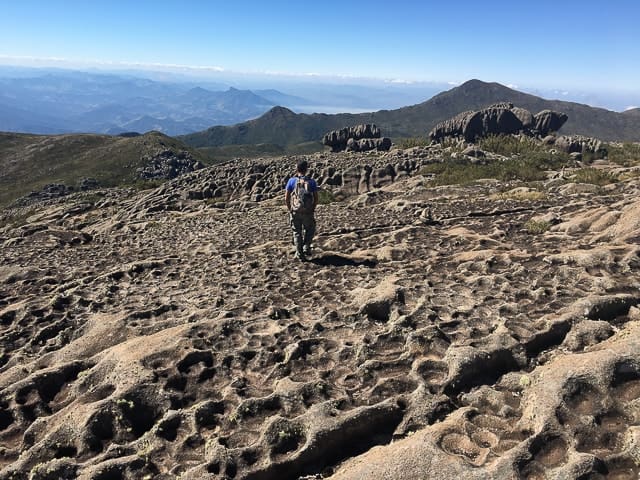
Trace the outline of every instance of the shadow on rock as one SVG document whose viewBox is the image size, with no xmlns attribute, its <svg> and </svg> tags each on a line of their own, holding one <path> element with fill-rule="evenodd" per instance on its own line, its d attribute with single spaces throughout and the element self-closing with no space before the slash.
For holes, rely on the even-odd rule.
<svg viewBox="0 0 640 480">
<path fill-rule="evenodd" d="M 352 258 L 336 254 L 327 254 L 310 260 L 311 263 L 321 266 L 333 266 L 337 267 L 354 266 L 364 266 L 368 268 L 373 268 L 377 265 L 377 261 L 370 259 Z"/>
</svg>

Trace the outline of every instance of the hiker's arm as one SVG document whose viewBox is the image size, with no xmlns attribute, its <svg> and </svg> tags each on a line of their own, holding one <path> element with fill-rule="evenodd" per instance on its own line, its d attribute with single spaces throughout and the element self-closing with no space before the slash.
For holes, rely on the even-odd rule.
<svg viewBox="0 0 640 480">
<path fill-rule="evenodd" d="M 287 190 L 285 192 L 285 203 L 288 211 L 291 211 L 291 192 Z"/>
<path fill-rule="evenodd" d="M 312 209 L 315 210 L 316 206 L 317 206 L 319 197 L 317 189 L 313 194 L 313 205 Z"/>
</svg>

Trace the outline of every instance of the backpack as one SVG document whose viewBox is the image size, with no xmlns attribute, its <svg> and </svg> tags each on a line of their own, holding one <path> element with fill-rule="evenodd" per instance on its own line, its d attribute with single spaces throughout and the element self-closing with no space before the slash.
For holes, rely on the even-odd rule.
<svg viewBox="0 0 640 480">
<path fill-rule="evenodd" d="M 292 194 L 291 202 L 292 212 L 297 213 L 308 213 L 312 212 L 313 206 L 313 198 L 314 198 L 309 180 L 307 177 L 296 177 L 296 184 Z"/>
</svg>

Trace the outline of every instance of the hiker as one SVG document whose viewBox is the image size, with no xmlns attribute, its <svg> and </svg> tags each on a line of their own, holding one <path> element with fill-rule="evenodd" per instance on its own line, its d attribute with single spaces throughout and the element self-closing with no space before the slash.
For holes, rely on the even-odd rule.
<svg viewBox="0 0 640 480">
<path fill-rule="evenodd" d="M 303 160 L 297 163 L 297 172 L 295 176 L 290 178 L 286 186 L 285 201 L 290 217 L 290 223 L 293 233 L 293 238 L 296 249 L 296 259 L 305 260 L 311 253 L 311 244 L 315 231 L 316 222 L 315 224 L 314 212 L 318 202 L 318 189 L 316 181 L 306 176 L 308 169 L 308 162 Z"/>
</svg>

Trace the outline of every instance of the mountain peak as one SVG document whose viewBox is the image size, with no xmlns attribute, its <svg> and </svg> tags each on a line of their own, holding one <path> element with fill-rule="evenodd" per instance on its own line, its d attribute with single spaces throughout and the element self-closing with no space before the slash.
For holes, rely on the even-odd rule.
<svg viewBox="0 0 640 480">
<path fill-rule="evenodd" d="M 289 109 L 281 106 L 276 106 L 272 108 L 271 109 L 263 115 L 266 117 L 283 117 L 281 116 L 289 117 L 296 116 L 296 113 Z"/>
<path fill-rule="evenodd" d="M 481 80 L 477 79 L 472 79 L 466 82 L 465 82 L 452 90 L 459 90 L 467 92 L 473 92 L 481 90 L 483 91 L 492 90 L 502 90 L 507 91 L 512 89 L 506 86 L 496 82 L 485 82 Z"/>
<path fill-rule="evenodd" d="M 192 93 L 210 93 L 209 91 L 201 87 L 197 86 L 197 87 L 192 88 L 187 92 Z"/>
<path fill-rule="evenodd" d="M 489 83 L 482 81 L 478 79 L 471 79 L 461 84 L 458 88 L 483 88 L 489 85 Z"/>
</svg>

